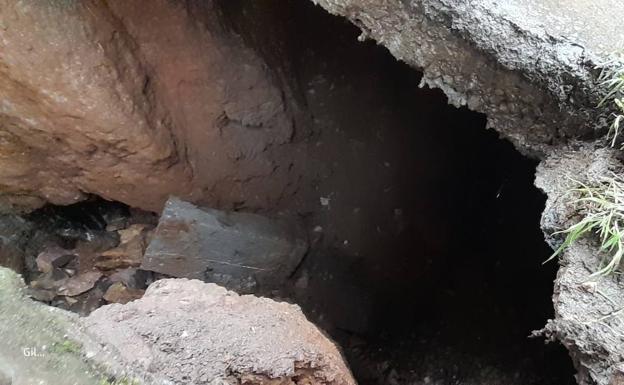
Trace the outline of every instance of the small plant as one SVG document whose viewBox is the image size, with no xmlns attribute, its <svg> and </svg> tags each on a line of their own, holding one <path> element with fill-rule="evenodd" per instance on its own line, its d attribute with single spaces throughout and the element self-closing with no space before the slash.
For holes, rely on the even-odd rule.
<svg viewBox="0 0 624 385">
<path fill-rule="evenodd" d="M 578 196 L 570 202 L 578 206 L 582 219 L 570 227 L 554 234 L 566 234 L 565 238 L 562 244 L 546 262 L 553 259 L 581 237 L 594 233 L 598 235 L 600 240 L 600 250 L 611 255 L 604 262 L 602 267 L 591 276 L 612 274 L 618 269 L 624 255 L 624 181 L 615 174 L 611 177 L 605 177 L 599 182 L 591 186 L 575 181 L 579 187 L 569 190 L 569 192 Z"/>
<path fill-rule="evenodd" d="M 69 339 L 66 339 L 61 342 L 54 343 L 51 347 L 51 351 L 55 353 L 71 353 L 75 354 L 80 352 L 82 347 L 79 343 Z"/>
<path fill-rule="evenodd" d="M 599 82 L 600 86 L 606 89 L 607 93 L 605 97 L 600 101 L 598 107 L 602 107 L 609 103 L 613 103 L 617 112 L 613 113 L 613 120 L 608 131 L 607 138 L 611 140 L 611 146 L 615 147 L 618 138 L 620 133 L 620 125 L 624 120 L 624 67 L 619 67 L 615 66 L 614 61 L 601 65 L 602 71 L 599 77 Z"/>
</svg>

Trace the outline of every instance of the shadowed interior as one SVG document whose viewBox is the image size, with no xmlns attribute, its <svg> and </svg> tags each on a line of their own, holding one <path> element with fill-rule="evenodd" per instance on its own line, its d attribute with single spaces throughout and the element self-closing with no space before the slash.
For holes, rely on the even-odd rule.
<svg viewBox="0 0 624 385">
<path fill-rule="evenodd" d="M 221 1 L 224 22 L 263 56 L 277 79 L 287 88 L 311 127 L 307 145 L 306 184 L 293 207 L 306 219 L 315 245 L 296 274 L 291 294 L 313 320 L 322 326 L 341 344 L 358 380 L 363 384 L 574 384 L 572 365 L 563 347 L 528 338 L 532 331 L 541 328 L 552 314 L 551 294 L 556 264 L 541 265 L 551 252 L 538 225 L 546 197 L 532 185 L 537 162 L 523 156 L 493 132 L 485 129 L 486 116 L 450 106 L 440 91 L 419 87 L 421 74 L 398 61 L 373 42 L 358 42 L 358 28 L 304 1 Z"/>
</svg>

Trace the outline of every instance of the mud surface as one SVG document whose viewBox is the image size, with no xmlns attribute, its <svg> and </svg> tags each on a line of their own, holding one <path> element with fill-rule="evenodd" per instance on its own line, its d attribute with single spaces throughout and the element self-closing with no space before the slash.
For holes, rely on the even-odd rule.
<svg viewBox="0 0 624 385">
<path fill-rule="evenodd" d="M 559 259 L 561 267 L 557 275 L 553 299 L 556 317 L 548 323 L 543 334 L 555 340 L 561 341 L 570 351 L 578 372 L 577 379 L 580 385 L 609 385 L 619 383 L 624 377 L 624 369 L 621 364 L 624 341 L 624 325 L 621 314 L 622 304 L 621 300 L 624 287 L 620 274 L 604 277 L 592 277 L 607 258 L 606 253 L 600 252 L 597 240 L 586 236 L 564 252 Z M 575 179 L 594 184 L 612 172 L 622 174 L 622 164 L 618 157 L 618 151 L 587 144 L 557 152 L 541 164 L 537 173 L 536 184 L 550 196 L 542 218 L 542 226 L 554 248 L 562 242 L 561 235 L 550 235 L 559 229 L 566 228 L 576 221 L 578 217 L 576 206 L 568 203 L 570 198 L 568 190 L 577 187 Z"/>
</svg>

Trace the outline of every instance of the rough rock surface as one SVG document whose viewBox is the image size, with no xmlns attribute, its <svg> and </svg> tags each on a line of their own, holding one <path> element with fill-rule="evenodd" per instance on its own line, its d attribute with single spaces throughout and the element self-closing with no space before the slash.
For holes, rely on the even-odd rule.
<svg viewBox="0 0 624 385">
<path fill-rule="evenodd" d="M 247 213 L 226 212 L 206 208 L 202 209 L 176 198 L 170 198 L 166 204 L 154 236 L 147 249 L 141 268 L 175 277 L 192 278 L 221 284 L 233 290 L 255 293 L 258 285 L 265 288 L 279 288 L 300 263 L 307 249 L 304 231 L 294 224 L 290 222 Z"/>
<path fill-rule="evenodd" d="M 154 1 L 146 8 L 143 3 L 118 0 L 101 2 L 1 0 L 0 5 L 0 188 L 2 210 L 32 208 L 47 202 L 58 204 L 72 203 L 91 193 L 146 209 L 159 210 L 169 195 L 173 193 L 198 200 L 205 199 L 222 206 L 231 206 L 244 202 L 253 207 L 268 205 L 267 201 L 277 200 L 286 188 L 285 168 L 276 171 L 275 159 L 281 156 L 275 148 L 291 140 L 293 127 L 282 98 L 282 92 L 272 82 L 261 60 L 236 37 L 223 31 L 212 1 L 189 2 Z M 275 177 L 270 188 L 259 186 L 256 179 L 269 175 Z"/>
<path fill-rule="evenodd" d="M 26 1 L 2 0 L 0 15 L 0 98 L 0 210 L 32 208 L 47 202 L 62 204 L 74 202 L 91 193 L 151 210 L 159 210 L 170 193 L 217 208 L 271 209 L 299 189 L 298 171 L 302 155 L 293 144 L 305 137 L 308 129 L 300 120 L 288 88 L 270 75 L 262 59 L 244 45 L 242 39 L 225 28 L 216 1 L 194 2 L 153 1 L 150 6 L 119 0 L 100 2 Z M 605 114 L 592 109 L 601 96 L 594 83 L 598 71 L 593 68 L 616 46 L 599 38 L 616 20 L 608 15 L 624 11 L 621 1 L 605 0 L 584 7 L 586 2 L 535 2 L 516 0 L 511 2 L 439 0 L 422 1 L 318 0 L 327 10 L 347 17 L 363 29 L 363 38 L 371 37 L 388 48 L 394 56 L 424 71 L 423 83 L 444 89 L 451 103 L 489 114 L 489 123 L 524 151 L 543 156 L 549 145 L 592 133 L 595 126 L 605 126 Z M 609 34 L 608 41 L 621 41 L 621 35 Z"/>
<path fill-rule="evenodd" d="M 587 135 L 606 124 L 604 118 L 609 112 L 595 108 L 601 93 L 596 86 L 596 65 L 605 61 L 613 44 L 598 46 L 602 40 L 617 41 L 622 32 L 611 15 L 624 13 L 624 3 L 614 0 L 604 0 L 590 4 L 573 0 L 537 2 L 518 0 L 502 2 L 491 0 L 475 1 L 447 0 L 405 1 L 353 0 L 313 0 L 329 11 L 346 17 L 362 29 L 362 38 L 371 38 L 388 48 L 395 57 L 424 71 L 423 83 L 443 90 L 453 105 L 467 105 L 470 109 L 488 114 L 488 124 L 514 143 L 521 150 L 539 156 L 546 154 L 549 145 L 564 143 L 568 138 Z M 605 19 L 612 27 L 605 26 Z M 568 33 L 574 28 L 574 36 Z"/>
<path fill-rule="evenodd" d="M 624 321 L 621 311 L 624 307 L 624 284 L 619 276 L 590 278 L 591 274 L 596 271 L 604 255 L 597 252 L 599 246 L 589 238 L 576 243 L 561 255 L 559 262 L 561 266 L 556 279 L 553 300 L 555 311 L 555 319 L 550 320 L 543 333 L 553 339 L 561 341 L 569 350 L 577 371 L 577 382 L 582 385 L 607 385 L 620 384 L 624 377 L 623 357 L 624 351 Z M 593 181 L 612 172 L 622 172 L 622 165 L 615 157 L 616 151 L 587 145 L 580 148 L 568 149 L 554 153 L 538 167 L 536 185 L 548 194 L 547 204 L 542 219 L 542 227 L 554 249 L 561 243 L 561 236 L 551 236 L 555 231 L 563 229 L 574 223 L 575 209 L 567 204 L 569 197 L 565 193 L 571 188 L 576 187 L 574 180 Z"/>
<path fill-rule="evenodd" d="M 99 309 L 86 318 L 33 301 L 26 296 L 24 283 L 14 272 L 0 267 L 0 382 L 10 378 L 10 385 L 92 385 L 98 383 L 116 383 L 114 379 L 140 384 L 164 385 L 181 384 L 241 384 L 307 385 L 324 384 L 351 385 L 355 383 L 336 346 L 305 318 L 297 306 L 252 296 L 239 296 L 215 285 L 193 280 L 177 279 L 158 281 L 149 288 L 144 298 L 125 305 L 109 305 Z"/>
<path fill-rule="evenodd" d="M 90 385 L 97 383 L 102 376 L 88 363 L 84 361 L 81 355 L 82 343 L 88 340 L 76 326 L 79 318 L 73 314 L 32 301 L 24 295 L 24 284 L 16 274 L 9 270 L 0 267 L 0 341 L 0 384 L 3 378 L 10 378 L 9 385 L 63 385 L 67 384 Z"/>
<path fill-rule="evenodd" d="M 97 310 L 86 318 L 87 329 L 99 338 L 118 348 L 124 361 L 132 363 L 138 370 L 150 372 L 157 379 L 168 380 L 175 384 L 292 384 L 309 385 L 322 384 L 351 385 L 355 383 L 336 346 L 318 329 L 308 321 L 297 306 L 252 296 L 240 296 L 216 285 L 185 279 L 169 279 L 158 281 L 150 286 L 143 298 L 124 305 L 108 305 Z"/>
</svg>

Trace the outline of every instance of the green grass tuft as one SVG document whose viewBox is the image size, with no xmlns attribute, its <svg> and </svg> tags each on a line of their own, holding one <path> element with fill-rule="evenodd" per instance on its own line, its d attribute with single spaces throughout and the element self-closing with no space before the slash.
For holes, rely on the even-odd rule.
<svg viewBox="0 0 624 385">
<path fill-rule="evenodd" d="M 51 351 L 57 353 L 74 353 L 72 354 L 80 353 L 82 347 L 79 343 L 69 339 L 67 339 L 59 343 L 54 343 L 51 347 Z"/>
<path fill-rule="evenodd" d="M 612 114 L 613 119 L 608 132 L 607 137 L 611 142 L 611 147 L 615 147 L 618 138 L 620 134 L 621 125 L 624 120 L 624 68 L 616 67 L 613 61 L 602 65 L 602 71 L 599 77 L 599 83 L 601 87 L 605 89 L 606 93 L 605 97 L 599 103 L 598 107 L 602 107 L 608 104 L 612 104 L 616 112 Z"/>
<path fill-rule="evenodd" d="M 580 221 L 566 229 L 554 234 L 565 234 L 564 242 L 551 256 L 546 262 L 550 261 L 579 239 L 590 234 L 596 234 L 600 241 L 600 250 L 610 256 L 603 261 L 601 268 L 591 276 L 606 275 L 614 273 L 619 267 L 624 255 L 624 181 L 616 175 L 606 177 L 591 186 L 575 181 L 579 187 L 570 190 L 569 193 L 577 196 L 570 203 L 577 206 L 582 217 Z"/>
</svg>

